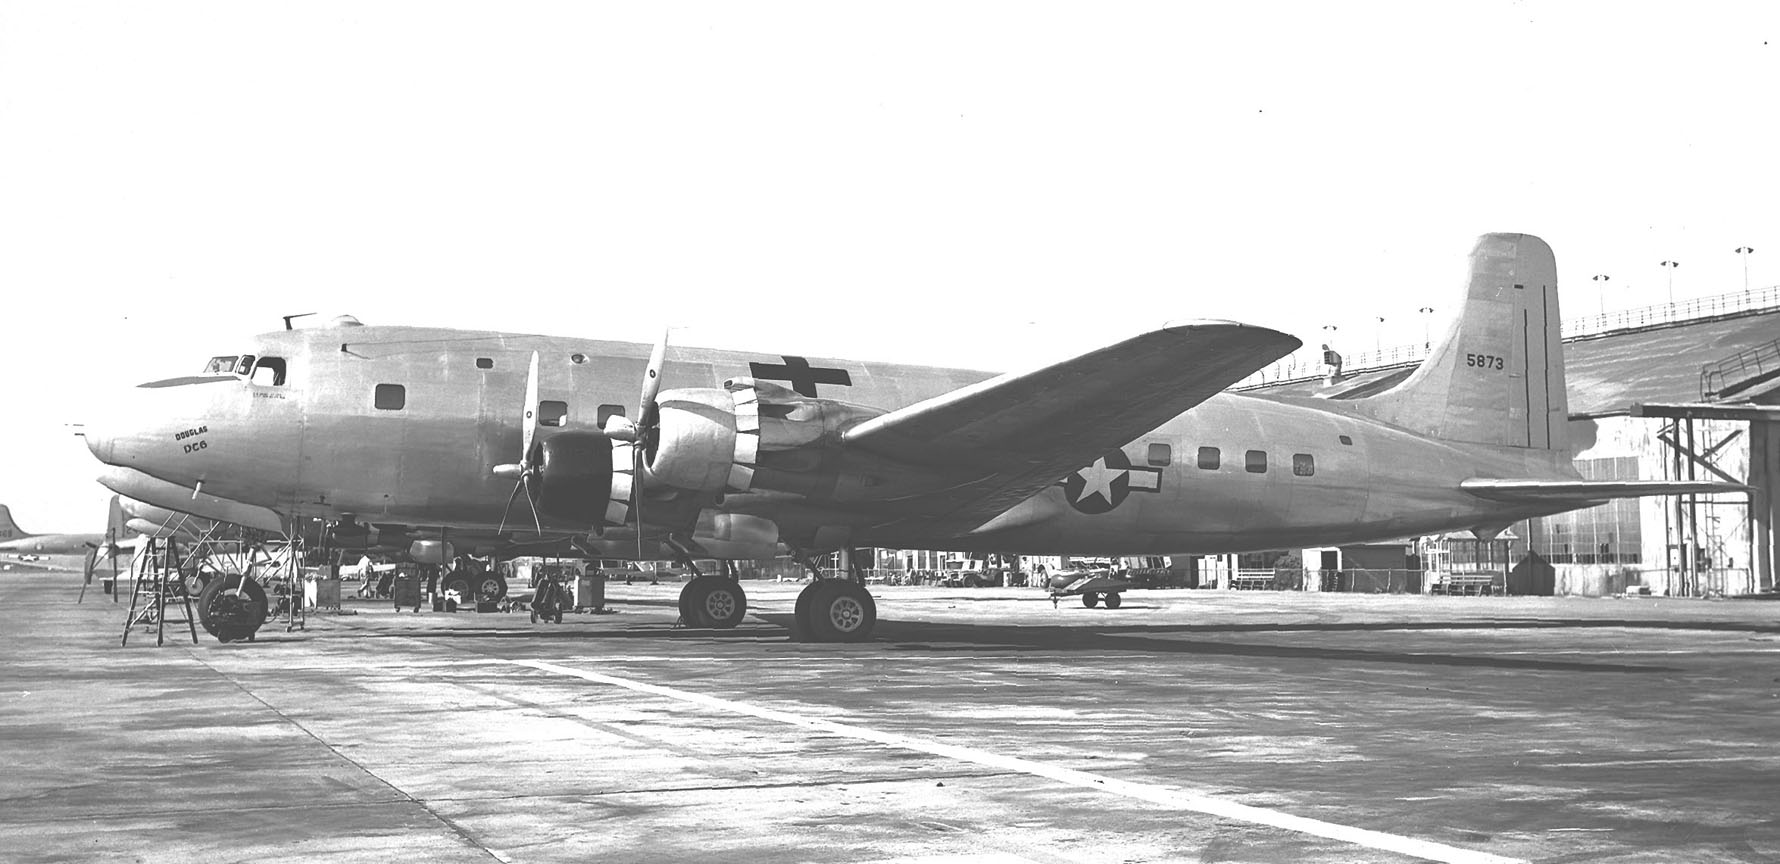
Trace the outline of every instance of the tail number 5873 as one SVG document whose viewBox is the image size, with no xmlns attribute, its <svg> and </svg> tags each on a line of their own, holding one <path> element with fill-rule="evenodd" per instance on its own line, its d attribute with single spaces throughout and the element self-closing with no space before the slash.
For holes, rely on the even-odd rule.
<svg viewBox="0 0 1780 864">
<path fill-rule="evenodd" d="M 1490 370 L 1504 370 L 1504 358 L 1500 356 L 1484 354 L 1466 353 L 1467 366 Z"/>
</svg>

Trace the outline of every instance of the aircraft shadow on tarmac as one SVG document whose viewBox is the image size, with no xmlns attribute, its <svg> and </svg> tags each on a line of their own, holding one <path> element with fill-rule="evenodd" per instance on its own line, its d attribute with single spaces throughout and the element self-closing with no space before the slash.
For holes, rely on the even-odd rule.
<svg viewBox="0 0 1780 864">
<path fill-rule="evenodd" d="M 1432 622 L 1260 625 L 1119 625 L 1111 627 L 934 623 L 880 619 L 870 645 L 888 646 L 892 651 L 921 652 L 1013 651 L 1055 653 L 1064 658 L 1087 651 L 1214 656 L 1347 663 L 1379 663 L 1536 671 L 1635 673 L 1665 673 L 1678 671 L 1674 667 L 1464 654 L 1198 640 L 1173 638 L 1171 634 L 1238 632 L 1434 630 L 1638 626 L 1637 622 L 1579 621 L 1525 621 L 1494 624 L 1467 622 L 1460 625 Z M 397 637 L 418 639 L 573 640 L 577 641 L 691 639 L 770 643 L 782 642 L 793 621 L 788 613 L 753 613 L 750 617 L 773 627 L 743 626 L 730 630 L 640 628 L 623 626 L 593 629 L 547 625 L 524 629 L 445 628 L 378 632 L 354 628 L 353 638 Z"/>
<path fill-rule="evenodd" d="M 1089 650 L 1154 654 L 1171 654 L 1318 661 L 1378 663 L 1487 668 L 1530 671 L 1629 672 L 1671 672 L 1677 670 L 1660 666 L 1544 660 L 1534 658 L 1391 651 L 1320 646 L 1301 646 L 1163 638 L 1172 633 L 1213 632 L 1190 625 L 1129 625 L 1110 628 L 944 624 L 880 620 L 873 641 L 889 642 L 900 651 L 961 651 L 984 648 L 1061 651 L 1067 655 Z"/>
</svg>

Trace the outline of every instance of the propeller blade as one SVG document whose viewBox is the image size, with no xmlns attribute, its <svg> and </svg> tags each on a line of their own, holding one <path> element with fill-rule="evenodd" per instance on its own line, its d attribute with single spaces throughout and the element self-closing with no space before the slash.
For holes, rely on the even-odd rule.
<svg viewBox="0 0 1780 864">
<path fill-rule="evenodd" d="M 656 401 L 661 385 L 661 378 L 670 331 L 664 330 L 661 340 L 654 346 L 646 372 L 640 400 L 638 428 L 646 430 L 652 427 L 656 419 L 657 408 Z"/>
<path fill-rule="evenodd" d="M 533 351 L 531 355 L 526 388 L 526 398 L 522 420 L 522 448 L 520 464 L 529 467 L 537 426 L 537 413 L 539 393 L 539 371 L 540 361 L 538 351 Z"/>
<path fill-rule="evenodd" d="M 663 335 L 653 348 L 643 383 L 635 432 L 631 494 L 631 515 L 636 520 L 637 560 L 642 561 L 644 523 L 642 507 L 645 461 L 659 413 L 657 402 L 671 329 L 664 329 Z"/>
<path fill-rule="evenodd" d="M 521 482 L 525 490 L 527 501 L 534 519 L 534 526 L 536 535 L 542 537 L 541 520 L 536 505 L 536 500 L 531 491 L 529 482 L 531 474 L 522 475 Z"/>
<path fill-rule="evenodd" d="M 522 489 L 523 477 L 521 481 L 515 484 L 507 502 L 503 510 L 503 514 L 496 533 L 504 534 L 511 506 L 514 501 Z"/>
<path fill-rule="evenodd" d="M 641 562 L 643 553 L 643 529 L 644 525 L 642 509 L 642 483 L 644 448 L 640 442 L 633 448 L 633 468 L 631 492 L 632 498 L 631 504 L 633 516 L 636 520 L 637 552 L 637 560 Z"/>
</svg>

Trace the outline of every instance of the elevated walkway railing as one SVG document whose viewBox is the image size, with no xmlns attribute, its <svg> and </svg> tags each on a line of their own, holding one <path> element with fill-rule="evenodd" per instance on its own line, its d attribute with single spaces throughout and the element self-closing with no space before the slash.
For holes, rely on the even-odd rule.
<svg viewBox="0 0 1780 864">
<path fill-rule="evenodd" d="M 1701 395 L 1703 400 L 1714 401 L 1737 395 L 1780 376 L 1780 337 L 1771 342 L 1746 349 L 1715 363 L 1704 366 L 1701 373 Z"/>
<path fill-rule="evenodd" d="M 1757 289 L 1568 319 L 1563 322 L 1562 333 L 1566 340 L 1584 338 L 1696 320 L 1705 320 L 1765 310 L 1780 309 L 1780 285 Z M 1320 378 L 1327 374 L 1329 368 L 1322 363 L 1322 349 L 1306 347 L 1240 381 L 1230 389 L 1243 390 Z M 1425 359 L 1431 349 L 1430 342 L 1387 347 L 1344 357 L 1343 373 L 1356 373 L 1418 363 Z"/>
</svg>

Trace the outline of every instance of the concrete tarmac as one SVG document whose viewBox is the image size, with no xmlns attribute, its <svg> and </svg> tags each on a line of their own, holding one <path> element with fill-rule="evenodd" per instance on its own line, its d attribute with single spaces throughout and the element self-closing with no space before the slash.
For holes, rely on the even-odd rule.
<svg viewBox="0 0 1780 864">
<path fill-rule="evenodd" d="M 2 574 L 0 584 L 0 859 L 9 862 L 393 862 L 921 862 L 927 864 L 1345 861 L 1780 862 L 1780 603 L 1656 599 L 1461 598 L 1192 591 L 1134 591 L 1118 611 L 1056 605 L 1035 589 L 874 588 L 882 620 L 872 642 L 850 645 L 793 644 L 786 631 L 798 585 L 746 582 L 754 613 L 732 632 L 675 629 L 677 584 L 608 586 L 614 615 L 570 615 L 562 625 L 530 623 L 526 614 L 398 613 L 387 602 L 347 601 L 347 615 L 311 615 L 303 632 L 268 623 L 256 642 L 226 645 L 170 627 L 165 647 L 140 630 L 119 647 L 126 605 L 91 589 L 78 605 L 79 574 Z"/>
</svg>

